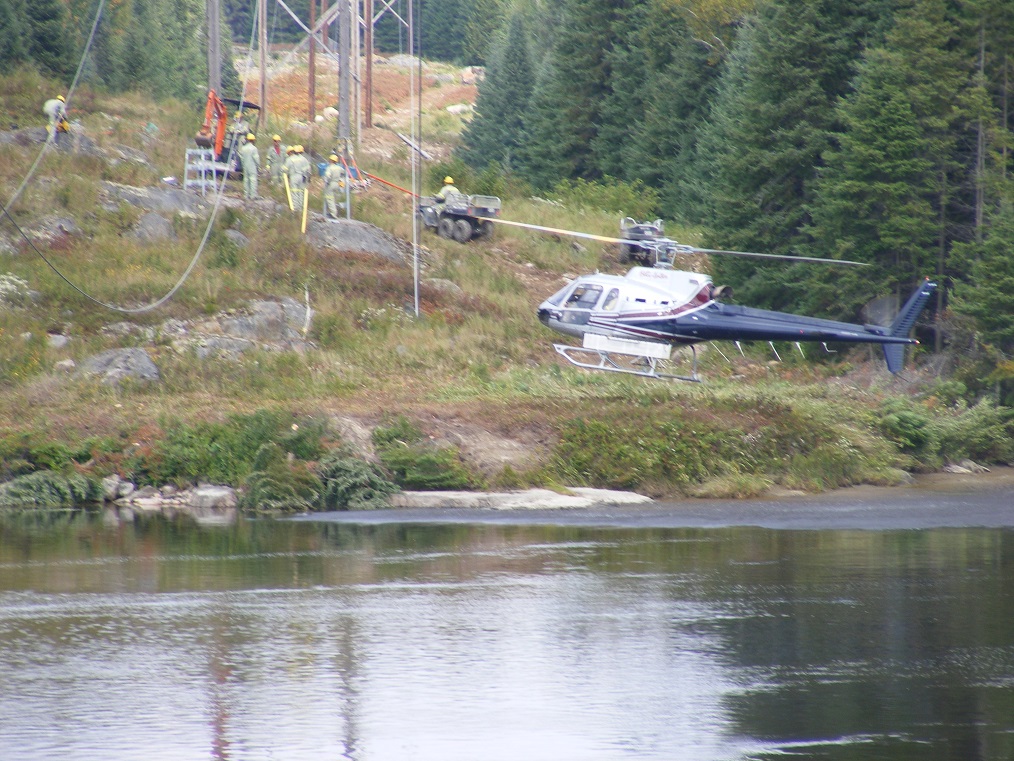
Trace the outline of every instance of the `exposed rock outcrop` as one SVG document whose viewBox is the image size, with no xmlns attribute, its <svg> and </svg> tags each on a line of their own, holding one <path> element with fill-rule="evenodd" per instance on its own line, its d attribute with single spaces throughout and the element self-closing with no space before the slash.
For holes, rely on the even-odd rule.
<svg viewBox="0 0 1014 761">
<path fill-rule="evenodd" d="M 144 382 L 159 382 L 161 378 L 158 368 L 143 348 L 124 348 L 107 350 L 84 360 L 79 371 L 82 375 L 100 376 L 100 382 L 104 385 L 118 385 L 125 379 L 129 378 Z"/>
</svg>

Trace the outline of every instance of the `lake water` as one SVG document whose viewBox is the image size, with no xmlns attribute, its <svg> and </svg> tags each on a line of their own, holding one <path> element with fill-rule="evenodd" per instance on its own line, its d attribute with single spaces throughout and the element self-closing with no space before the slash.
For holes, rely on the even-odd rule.
<svg viewBox="0 0 1014 761">
<path fill-rule="evenodd" d="M 110 514 L 0 515 L 0 760 L 311 759 L 482 761 L 821 759 L 1014 759 L 1014 529 L 1002 526 L 867 530 L 673 526 L 658 518 L 625 525 L 585 525 L 581 513 L 531 526 L 520 516 L 448 523 L 438 512 L 405 524 L 389 513 L 331 522 L 251 521 L 223 528 L 156 519 L 119 522 Z"/>
</svg>

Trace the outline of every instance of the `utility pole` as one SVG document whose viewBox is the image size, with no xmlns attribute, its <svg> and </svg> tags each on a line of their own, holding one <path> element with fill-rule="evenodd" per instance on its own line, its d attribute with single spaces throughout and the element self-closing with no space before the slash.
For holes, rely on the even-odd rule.
<svg viewBox="0 0 1014 761">
<path fill-rule="evenodd" d="M 219 0 L 206 0 L 207 29 L 208 43 L 207 47 L 208 59 L 208 77 L 209 89 L 221 95 L 221 52 L 220 48 L 221 38 L 221 17 Z"/>
<path fill-rule="evenodd" d="M 258 0 L 259 48 L 259 68 L 260 76 L 259 99 L 261 124 L 266 128 L 268 116 L 267 81 L 266 57 L 267 53 L 267 0 Z"/>
<path fill-rule="evenodd" d="M 312 34 L 309 39 L 308 72 L 309 79 L 308 83 L 309 113 L 309 120 L 311 125 L 315 122 L 316 112 L 316 95 L 315 91 L 316 79 L 316 43 L 315 38 Z M 316 4 L 315 0 L 311 0 L 309 4 L 309 25 L 310 29 L 314 29 L 316 25 Z"/>
<path fill-rule="evenodd" d="M 351 138 L 350 118 L 351 70 L 351 36 L 352 10 L 350 0 L 339 0 L 340 4 L 339 17 L 339 38 L 338 42 L 339 72 L 339 91 L 338 138 L 343 147 L 347 146 Z"/>
<path fill-rule="evenodd" d="M 364 42 L 366 62 L 365 69 L 365 81 L 364 85 L 365 95 L 365 125 L 368 129 L 373 127 L 372 110 L 372 86 L 373 46 L 373 0 L 364 0 L 364 10 L 365 38 Z"/>
</svg>

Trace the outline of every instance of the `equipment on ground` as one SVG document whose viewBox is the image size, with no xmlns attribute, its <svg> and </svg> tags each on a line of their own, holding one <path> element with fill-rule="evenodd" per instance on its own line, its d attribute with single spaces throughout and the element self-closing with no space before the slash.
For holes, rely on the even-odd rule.
<svg viewBox="0 0 1014 761">
<path fill-rule="evenodd" d="M 260 117 L 260 107 L 250 102 L 231 98 L 222 98 L 213 90 L 209 90 L 206 102 L 204 122 L 195 136 L 195 142 L 198 147 L 212 151 L 214 165 L 210 167 L 192 167 L 188 158 L 187 169 L 195 171 L 201 169 L 221 174 L 227 171 L 235 175 L 242 175 L 242 169 L 238 155 L 238 149 L 242 142 L 248 139 L 248 135 L 256 133 Z M 229 107 L 241 113 L 249 112 L 257 116 L 252 129 L 243 123 L 234 123 L 233 128 L 229 128 Z M 228 160 L 232 157 L 231 166 Z"/>
<path fill-rule="evenodd" d="M 500 216 L 501 208 L 501 198 L 490 196 L 449 193 L 442 204 L 435 198 L 425 197 L 419 199 L 418 212 L 425 226 L 434 230 L 443 238 L 452 238 L 460 243 L 466 243 L 474 238 L 491 238 L 493 233 L 493 220 Z"/>
<path fill-rule="evenodd" d="M 632 374 L 647 377 L 699 381 L 695 344 L 710 341 L 766 341 L 774 348 L 773 341 L 820 343 L 828 352 L 827 342 L 881 344 L 889 372 L 898 373 L 903 367 L 905 347 L 919 342 L 908 336 L 938 285 L 927 278 L 913 293 L 890 326 L 863 325 L 723 303 L 732 293 L 727 286 L 715 286 L 709 275 L 673 269 L 674 256 L 682 254 L 732 255 L 799 262 L 867 266 L 859 262 L 696 248 L 665 238 L 622 239 L 498 220 L 502 223 L 560 234 L 643 247 L 655 260 L 655 267 L 634 266 L 624 277 L 599 273 L 580 276 L 538 306 L 539 321 L 556 332 L 582 339 L 582 346 L 554 344 L 554 349 L 572 364 L 589 369 Z M 677 375 L 663 371 L 675 346 L 690 346 L 693 363 L 690 375 Z"/>
<path fill-rule="evenodd" d="M 620 243 L 620 254 L 619 258 L 622 263 L 637 262 L 646 266 L 654 266 L 655 247 L 650 244 L 664 238 L 664 221 L 658 218 L 653 222 L 638 222 L 630 217 L 623 217 L 620 222 L 620 232 L 624 242 Z M 640 245 L 643 240 L 648 245 Z"/>
</svg>

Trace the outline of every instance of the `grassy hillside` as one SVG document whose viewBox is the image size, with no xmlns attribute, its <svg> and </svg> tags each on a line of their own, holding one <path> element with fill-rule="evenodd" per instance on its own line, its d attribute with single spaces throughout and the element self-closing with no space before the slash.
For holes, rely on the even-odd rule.
<svg viewBox="0 0 1014 761">
<path fill-rule="evenodd" d="M 500 227 L 493 240 L 461 245 L 423 232 L 422 317 L 414 317 L 412 267 L 360 253 L 314 249 L 301 234 L 296 216 L 266 216 L 253 206 L 221 210 L 201 261 L 173 299 L 155 311 L 127 315 L 92 302 L 66 281 L 100 301 L 132 309 L 164 295 L 184 272 L 204 233 L 204 220 L 174 216 L 175 241 L 151 245 L 126 235 L 143 211 L 103 200 L 101 180 L 151 187 L 182 172 L 183 152 L 203 115 L 194 105 L 80 92 L 71 116 L 103 152 L 100 156 L 49 152 L 36 177 L 10 211 L 21 227 L 33 230 L 48 218 L 71 218 L 81 231 L 39 240 L 36 245 L 65 278 L 53 271 L 3 220 L 0 230 L 13 249 L 0 255 L 0 268 L 39 294 L 0 306 L 0 446 L 5 478 L 51 467 L 100 477 L 114 471 L 141 481 L 194 481 L 210 477 L 209 464 L 183 452 L 221 448 L 227 433 L 256 442 L 279 439 L 290 426 L 315 431 L 316 443 L 296 458 L 311 465 L 328 449 L 343 447 L 359 457 L 375 449 L 391 471 L 384 447 L 395 440 L 444 473 L 458 473 L 458 484 L 503 486 L 581 484 L 638 489 L 654 494 L 757 494 L 774 485 L 813 491 L 858 482 L 896 483 L 904 470 L 930 469 L 964 457 L 1004 462 L 1014 458 L 1006 409 L 962 407 L 953 388 L 915 372 L 892 379 L 868 349 L 824 359 L 800 358 L 791 346 L 780 347 L 782 362 L 774 364 L 768 347 L 703 352 L 704 385 L 670 383 L 590 373 L 564 365 L 550 346 L 555 339 L 534 317 L 537 304 L 575 274 L 595 270 L 622 272 L 613 247 Z M 305 352 L 251 352 L 237 360 L 201 359 L 192 351 L 178 351 L 165 330 L 166 320 L 197 321 L 263 299 L 287 298 L 310 303 L 315 313 L 308 336 L 315 347 Z M 582 205 L 579 191 L 563 206 L 520 195 L 505 196 L 505 218 L 615 236 L 620 210 Z M 160 368 L 161 383 L 108 386 L 55 368 L 62 359 L 80 361 L 104 349 L 142 345 Z M 382 125 L 362 136 L 361 167 L 404 187 L 409 182 L 406 147 L 393 135 L 407 111 L 392 84 Z M 354 216 L 410 241 L 412 202 L 397 191 L 376 182 L 353 199 Z M 439 125 L 426 147 L 446 158 L 461 124 L 442 107 L 473 94 L 434 76 L 427 77 L 424 124 Z M 28 72 L 0 80 L 2 106 L 20 126 L 43 123 L 37 108 L 54 87 Z M 37 154 L 38 145 L 0 144 L 0 198 L 9 199 Z M 270 130 L 319 148 L 327 146 L 326 127 L 311 136 L 280 117 Z M 450 165 L 437 161 L 425 168 L 426 192 Z M 122 321 L 155 330 L 152 338 L 109 328 Z M 218 472 L 239 486 L 252 464 Z M 224 234 L 240 230 L 251 242 L 240 250 Z M 410 430 L 411 436 L 369 439 L 379 431 Z M 461 293 L 425 283 L 430 277 L 453 282 Z M 669 235 L 692 242 L 698 231 L 670 229 Z M 282 202 L 284 193 L 261 182 L 261 192 Z M 267 410 L 275 428 L 254 434 Z M 48 335 L 67 336 L 67 345 L 55 349 Z M 357 441 L 349 422 L 368 432 Z M 311 200 L 320 202 L 318 179 Z"/>
</svg>

